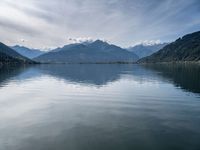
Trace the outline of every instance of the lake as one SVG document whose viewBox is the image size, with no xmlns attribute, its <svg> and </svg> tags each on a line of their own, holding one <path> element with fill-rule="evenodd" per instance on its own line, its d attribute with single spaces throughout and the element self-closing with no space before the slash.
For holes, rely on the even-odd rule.
<svg viewBox="0 0 200 150">
<path fill-rule="evenodd" d="M 56 65 L 44 65 L 13 67 L 2 67 L 0 70 L 0 149 L 3 150 L 134 150 L 200 150 L 200 66 L 196 65 L 125 65 L 116 64 L 110 65 L 96 64 L 66 65 L 58 64 Z"/>
</svg>

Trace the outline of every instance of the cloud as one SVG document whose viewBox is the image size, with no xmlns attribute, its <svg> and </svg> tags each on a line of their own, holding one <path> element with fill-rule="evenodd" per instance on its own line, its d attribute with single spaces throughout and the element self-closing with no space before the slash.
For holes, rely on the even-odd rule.
<svg viewBox="0 0 200 150">
<path fill-rule="evenodd" d="M 79 43 L 88 42 L 92 42 L 96 40 L 90 37 L 80 37 L 78 38 L 68 38 L 68 42 L 71 43 Z"/>
<path fill-rule="evenodd" d="M 145 41 L 140 41 L 132 44 L 134 45 L 132 46 L 136 45 L 140 45 L 140 44 L 144 45 L 149 46 L 157 44 L 161 44 L 162 43 L 161 40 L 143 40 Z"/>
<path fill-rule="evenodd" d="M 0 22 L 0 27 L 5 30 L 6 28 L 10 30 L 8 31 L 15 32 L 16 32 L 20 34 L 20 33 L 27 34 L 32 36 L 34 35 L 38 35 L 41 33 L 34 28 L 32 28 L 28 26 L 22 25 L 24 24 L 19 24 L 15 22 L 9 21 L 11 20 L 1 19 Z"/>
<path fill-rule="evenodd" d="M 16 44 L 21 37 L 27 40 L 26 45 L 37 48 L 44 47 L 53 47 L 63 45 L 70 43 L 85 41 L 95 39 L 105 39 L 115 44 L 125 47 L 130 46 L 143 41 L 151 41 L 154 39 L 158 39 L 163 42 L 166 41 L 171 41 L 183 35 L 200 29 L 199 25 L 200 23 L 200 5 L 199 0 L 192 0 L 188 1 L 184 0 L 161 0 L 111 0 L 58 0 L 60 1 L 46 0 L 39 1 L 31 0 L 20 0 L 16 1 L 10 0 L 0 0 L 0 41 L 9 41 Z M 79 38 L 65 38 L 67 37 L 81 37 Z"/>
<path fill-rule="evenodd" d="M 27 41 L 26 40 L 22 38 L 23 39 L 18 40 L 23 43 Z"/>
</svg>

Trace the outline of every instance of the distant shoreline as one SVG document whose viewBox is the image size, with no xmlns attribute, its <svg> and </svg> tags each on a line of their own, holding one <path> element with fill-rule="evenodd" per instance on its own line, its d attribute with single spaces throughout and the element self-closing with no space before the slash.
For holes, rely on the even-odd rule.
<svg viewBox="0 0 200 150">
<path fill-rule="evenodd" d="M 191 64 L 200 65 L 200 61 L 175 61 L 171 62 L 108 62 L 110 63 L 106 62 L 98 62 L 94 63 L 96 62 L 93 63 L 89 62 L 75 63 L 59 62 L 43 62 L 27 63 L 13 63 L 15 64 L 9 63 L 0 63 L 0 67 L 5 66 L 21 66 L 26 65 L 24 66 L 35 65 L 43 65 L 48 64 L 46 65 L 62 64 L 69 64 L 67 65 L 74 64 L 131 64 L 146 65 L 150 65 L 165 64 L 171 64 L 169 65 L 176 64 Z"/>
<path fill-rule="evenodd" d="M 200 61 L 173 61 L 169 62 L 139 62 L 136 64 L 196 64 L 200 65 Z"/>
<path fill-rule="evenodd" d="M 82 62 L 76 63 L 62 62 L 38 62 L 41 64 L 138 64 L 135 62 Z"/>
</svg>

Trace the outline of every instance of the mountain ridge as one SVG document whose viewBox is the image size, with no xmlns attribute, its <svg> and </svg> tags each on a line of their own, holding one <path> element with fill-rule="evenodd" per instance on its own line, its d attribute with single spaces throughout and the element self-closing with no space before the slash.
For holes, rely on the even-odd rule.
<svg viewBox="0 0 200 150">
<path fill-rule="evenodd" d="M 38 49 L 31 49 L 27 47 L 23 46 L 15 45 L 16 46 L 12 46 L 11 48 L 20 54 L 28 58 L 32 59 L 41 55 L 45 53 L 45 52 Z"/>
<path fill-rule="evenodd" d="M 124 62 L 128 63 L 135 62 L 138 58 L 138 56 L 126 50 L 119 47 L 100 40 L 97 40 L 93 42 L 88 44 L 82 44 L 84 43 L 65 45 L 64 47 L 55 49 L 34 59 L 35 60 L 40 62 L 55 63 L 111 63 Z"/>
<path fill-rule="evenodd" d="M 136 45 L 127 49 L 128 51 L 133 52 L 138 56 L 139 56 L 140 59 L 144 57 L 145 57 L 149 56 L 158 51 L 168 44 L 169 43 L 164 43 L 160 44 L 146 45 L 142 44 Z"/>
</svg>

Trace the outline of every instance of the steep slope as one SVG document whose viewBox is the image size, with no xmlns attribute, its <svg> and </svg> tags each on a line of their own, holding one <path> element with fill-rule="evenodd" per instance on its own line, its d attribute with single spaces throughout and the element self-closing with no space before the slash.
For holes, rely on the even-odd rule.
<svg viewBox="0 0 200 150">
<path fill-rule="evenodd" d="M 138 62 L 143 63 L 151 63 L 164 62 L 168 62 L 187 61 L 200 61 L 200 31 L 190 34 L 178 39 L 174 42 L 164 47 L 164 48 L 150 56 L 139 60 Z"/>
<path fill-rule="evenodd" d="M 30 63 L 35 63 L 35 62 L 21 55 L 9 47 L 4 44 L 0 42 L 0 64 L 15 64 Z"/>
<path fill-rule="evenodd" d="M 24 62 L 19 59 L 17 59 L 13 57 L 12 57 L 0 52 L 0 65 L 5 64 L 20 64 Z"/>
<path fill-rule="evenodd" d="M 59 48 L 48 53 L 42 55 L 34 59 L 41 62 L 58 63 L 113 63 L 122 62 L 126 63 L 130 62 L 134 62 L 139 58 L 135 54 L 114 45 L 111 45 L 105 42 L 98 40 L 94 42 L 89 44 L 83 44 L 85 43 L 79 44 L 73 44 L 67 45 L 62 48 Z"/>
<path fill-rule="evenodd" d="M 20 54 L 26 57 L 31 59 L 39 56 L 45 53 L 46 52 L 41 51 L 37 49 L 30 49 L 26 47 L 17 45 L 12 47 L 11 48 Z"/>
<path fill-rule="evenodd" d="M 158 51 L 167 45 L 167 43 L 163 43 L 163 44 L 147 45 L 142 45 L 144 44 L 137 45 L 133 47 L 127 49 L 128 51 L 133 52 L 140 58 L 146 57 L 149 56 Z"/>
</svg>

